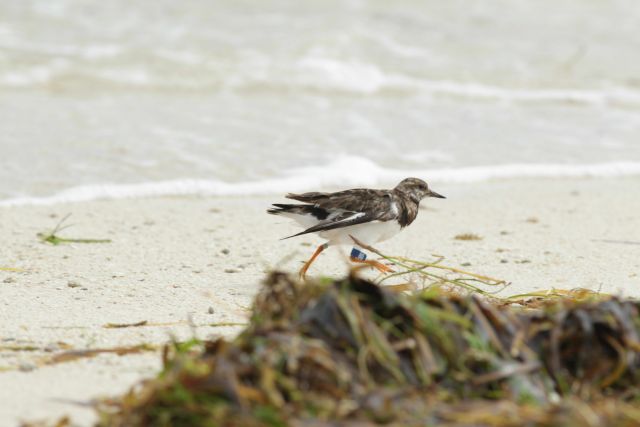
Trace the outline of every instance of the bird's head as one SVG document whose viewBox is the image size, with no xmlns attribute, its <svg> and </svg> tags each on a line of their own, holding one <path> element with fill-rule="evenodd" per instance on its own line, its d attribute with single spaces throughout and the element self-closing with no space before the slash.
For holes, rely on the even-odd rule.
<svg viewBox="0 0 640 427">
<path fill-rule="evenodd" d="M 394 190 L 400 192 L 407 194 L 411 199 L 417 203 L 419 203 L 423 198 L 428 197 L 447 198 L 435 192 L 430 190 L 427 183 L 421 179 L 415 178 L 406 178 L 397 185 Z"/>
</svg>

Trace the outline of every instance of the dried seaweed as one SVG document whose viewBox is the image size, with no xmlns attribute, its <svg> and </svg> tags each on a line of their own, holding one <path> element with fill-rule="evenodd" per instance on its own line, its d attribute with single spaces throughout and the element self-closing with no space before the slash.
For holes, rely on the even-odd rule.
<svg viewBox="0 0 640 427">
<path fill-rule="evenodd" d="M 20 427 L 72 427 L 71 419 L 67 415 L 52 422 L 47 421 L 35 422 L 24 422 L 20 424 Z"/>
<path fill-rule="evenodd" d="M 133 323 L 108 323 L 102 326 L 103 328 L 110 329 L 118 329 L 123 328 L 136 327 L 147 326 L 149 322 L 146 320 L 145 320 Z"/>
<path fill-rule="evenodd" d="M 243 326 L 247 326 L 247 323 L 243 322 L 218 322 L 214 323 L 209 323 L 204 326 L 213 327 L 232 327 Z"/>
<path fill-rule="evenodd" d="M 501 291 L 510 284 L 506 281 L 470 272 L 454 267 L 443 265 L 444 257 L 438 256 L 433 262 L 428 262 L 410 259 L 406 257 L 386 255 L 375 248 L 360 241 L 356 237 L 350 236 L 356 245 L 373 253 L 392 264 L 396 272 L 382 277 L 378 283 L 382 283 L 390 279 L 407 276 L 415 276 L 420 279 L 423 288 L 431 288 L 432 290 L 452 292 L 472 292 L 484 295 L 493 295 Z"/>
<path fill-rule="evenodd" d="M 120 356 L 134 354 L 138 354 L 157 350 L 157 347 L 147 344 L 139 344 L 141 345 L 124 346 L 109 348 L 85 349 L 78 350 L 74 349 L 55 354 L 53 356 L 44 358 L 40 361 L 39 365 L 53 365 L 75 361 L 81 359 L 92 358 L 102 354 L 114 354 Z"/>
<path fill-rule="evenodd" d="M 13 272 L 24 272 L 25 270 L 17 268 L 9 267 L 4 267 L 0 266 L 0 271 Z"/>
<path fill-rule="evenodd" d="M 55 246 L 67 243 L 80 243 L 84 244 L 103 243 L 111 243 L 110 239 L 77 238 L 66 238 L 58 236 L 57 233 L 73 225 L 69 225 L 63 226 L 62 225 L 72 214 L 68 214 L 60 220 L 53 230 L 46 232 L 37 233 L 37 237 L 44 243 L 48 243 Z"/>
<path fill-rule="evenodd" d="M 250 325 L 233 341 L 195 341 L 166 347 L 163 354 L 164 368 L 158 378 L 140 383 L 123 397 L 100 404 L 101 426 L 311 426 L 358 425 L 529 426 L 588 425 L 639 426 L 640 303 L 616 298 L 574 300 L 568 297 L 551 299 L 534 310 L 473 295 L 464 296 L 430 290 L 411 294 L 395 293 L 353 275 L 340 280 L 302 284 L 282 273 L 272 273 L 255 300 Z"/>
<path fill-rule="evenodd" d="M 26 362 L 20 366 L 14 366 L 0 367 L 0 371 L 32 370 L 40 367 L 59 364 L 63 363 L 74 362 L 81 359 L 90 359 L 102 354 L 113 354 L 121 356 L 159 351 L 159 347 L 148 344 L 142 344 L 127 346 L 122 346 L 107 348 L 83 349 L 75 349 L 67 343 L 59 342 L 54 346 L 63 351 L 58 351 L 48 347 L 41 347 L 30 345 L 0 346 L 0 351 L 48 353 L 53 353 L 53 354 L 34 358 L 33 362 Z"/>
<path fill-rule="evenodd" d="M 48 348 L 71 349 L 71 345 L 61 341 L 56 342 L 54 347 L 41 347 L 36 345 L 30 344 L 18 345 L 20 344 L 12 345 L 0 345 L 0 351 L 25 352 L 45 352 L 52 351 Z"/>
<path fill-rule="evenodd" d="M 607 239 L 593 239 L 590 241 L 596 242 L 611 243 L 615 244 L 636 245 L 640 245 L 640 241 L 621 240 Z"/>
<path fill-rule="evenodd" d="M 454 237 L 455 240 L 468 241 L 475 241 L 482 240 L 482 237 L 476 234 L 472 233 L 462 233 L 464 234 L 459 234 L 455 236 Z"/>
</svg>

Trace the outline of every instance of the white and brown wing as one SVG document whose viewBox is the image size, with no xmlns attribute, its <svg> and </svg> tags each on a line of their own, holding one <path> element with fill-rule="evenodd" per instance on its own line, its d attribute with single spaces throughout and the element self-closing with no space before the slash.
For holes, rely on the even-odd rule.
<svg viewBox="0 0 640 427">
<path fill-rule="evenodd" d="M 399 210 L 391 192 L 382 190 L 354 189 L 333 193 L 322 193 L 316 192 L 300 194 L 287 194 L 287 198 L 299 201 L 306 204 L 273 204 L 277 208 L 272 208 L 268 212 L 274 214 L 287 214 L 308 215 L 316 219 L 316 224 L 287 238 L 313 233 L 322 232 L 367 223 L 373 221 L 389 221 L 398 219 Z"/>
</svg>

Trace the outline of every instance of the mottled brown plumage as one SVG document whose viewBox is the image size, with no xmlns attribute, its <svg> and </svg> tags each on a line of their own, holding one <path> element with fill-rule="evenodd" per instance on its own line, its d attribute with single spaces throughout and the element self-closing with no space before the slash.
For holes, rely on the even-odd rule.
<svg viewBox="0 0 640 427">
<path fill-rule="evenodd" d="M 367 244 L 372 244 L 389 238 L 414 221 L 418 213 L 420 201 L 426 197 L 445 198 L 430 190 L 426 182 L 416 178 L 407 178 L 391 190 L 353 189 L 330 193 L 314 192 L 299 194 L 288 193 L 286 197 L 304 204 L 274 204 L 267 212 L 271 214 L 289 216 L 307 228 L 302 231 L 286 238 L 294 237 L 315 232 L 329 241 L 320 246 L 312 258 L 307 263 L 301 272 L 302 276 L 316 256 L 331 244 L 353 244 L 352 236 Z M 379 269 L 383 268 L 375 265 Z"/>
<path fill-rule="evenodd" d="M 300 194 L 289 193 L 285 196 L 290 199 L 306 203 L 305 205 L 283 204 L 274 204 L 277 209 L 269 209 L 268 213 L 277 214 L 285 212 L 312 215 L 318 220 L 318 224 L 290 237 L 316 232 L 351 226 L 372 221 L 389 221 L 396 220 L 402 228 L 411 224 L 417 216 L 420 202 L 424 197 L 444 197 L 428 189 L 426 182 L 416 178 L 406 178 L 392 190 L 352 189 L 332 193 L 312 192 Z M 358 212 L 364 214 L 357 217 Z"/>
</svg>

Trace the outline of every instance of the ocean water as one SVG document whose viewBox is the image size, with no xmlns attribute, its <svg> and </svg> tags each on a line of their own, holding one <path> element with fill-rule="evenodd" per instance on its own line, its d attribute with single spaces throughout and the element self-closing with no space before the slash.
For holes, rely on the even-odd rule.
<svg viewBox="0 0 640 427">
<path fill-rule="evenodd" d="M 410 174 L 435 182 L 464 182 L 521 177 L 555 177 L 640 175 L 640 3 L 634 0 L 585 1 L 581 0 L 392 1 L 152 0 L 24 0 L 0 0 L 0 205 L 175 194 L 235 195 L 264 194 L 359 185 L 386 186 Z"/>
</svg>

